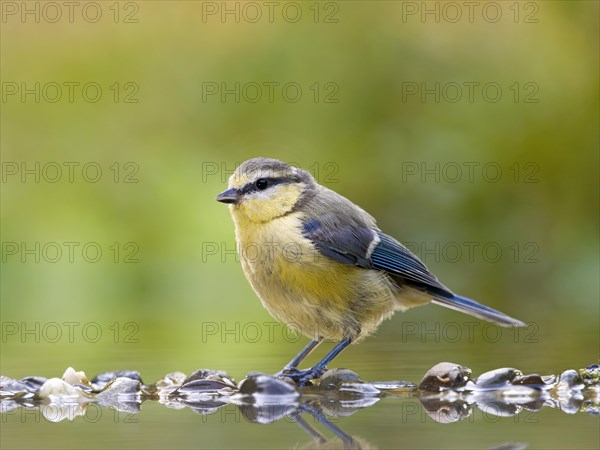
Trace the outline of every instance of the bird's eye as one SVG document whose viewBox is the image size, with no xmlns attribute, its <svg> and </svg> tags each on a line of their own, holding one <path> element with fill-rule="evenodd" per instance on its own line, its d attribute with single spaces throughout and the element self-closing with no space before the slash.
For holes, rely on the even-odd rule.
<svg viewBox="0 0 600 450">
<path fill-rule="evenodd" d="M 259 179 L 258 179 L 255 184 L 258 190 L 265 190 L 268 186 L 268 181 L 265 179 L 261 179 L 263 178 Z"/>
</svg>

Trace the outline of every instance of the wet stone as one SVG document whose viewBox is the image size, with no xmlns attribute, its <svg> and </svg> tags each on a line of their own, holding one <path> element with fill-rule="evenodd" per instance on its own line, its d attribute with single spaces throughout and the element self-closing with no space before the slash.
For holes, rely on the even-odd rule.
<svg viewBox="0 0 600 450">
<path fill-rule="evenodd" d="M 139 380 L 123 377 L 119 377 L 108 382 L 104 387 L 102 391 L 97 394 L 97 398 L 104 399 L 111 397 L 119 397 L 128 396 L 126 397 L 137 396 L 141 391 L 141 384 Z"/>
<path fill-rule="evenodd" d="M 418 388 L 414 383 L 406 381 L 379 381 L 369 383 L 381 391 L 394 391 L 409 392 Z"/>
<path fill-rule="evenodd" d="M 239 390 L 240 394 L 249 395 L 264 395 L 281 396 L 298 395 L 297 391 L 292 385 L 287 382 L 264 373 L 251 372 L 247 376 L 239 385 Z"/>
<path fill-rule="evenodd" d="M 48 379 L 44 377 L 34 376 L 29 376 L 31 377 L 26 377 L 21 379 L 20 382 L 27 386 L 27 387 L 30 391 L 31 392 L 37 392 L 41 387 L 47 380 Z"/>
<path fill-rule="evenodd" d="M 578 390 L 582 389 L 585 385 L 583 380 L 579 373 L 575 370 L 567 370 L 562 373 L 559 377 L 558 383 L 556 385 L 557 390 Z"/>
<path fill-rule="evenodd" d="M 594 386 L 600 383 L 600 364 L 593 364 L 583 369 L 580 369 L 579 372 L 586 386 Z"/>
<path fill-rule="evenodd" d="M 123 370 L 125 371 L 111 371 L 102 373 L 95 376 L 91 381 L 92 385 L 98 390 L 102 390 L 109 382 L 114 380 L 120 377 L 138 381 L 141 385 L 143 382 L 140 373 L 136 371 Z"/>
<path fill-rule="evenodd" d="M 225 371 L 218 371 L 207 369 L 198 369 L 191 374 L 183 381 L 182 385 L 185 385 L 193 381 L 200 380 L 212 380 L 225 382 L 229 381 L 228 385 L 229 384 L 235 386 L 235 385 Z"/>
<path fill-rule="evenodd" d="M 72 367 L 68 367 L 62 376 L 62 380 L 71 385 L 81 385 L 91 387 L 88 379 L 83 371 L 75 371 Z"/>
<path fill-rule="evenodd" d="M 64 400 L 72 400 L 87 401 L 90 397 L 87 393 L 63 380 L 58 378 L 51 378 L 44 383 L 36 394 L 39 398 L 44 400 L 49 399 L 53 401 L 56 399 L 57 401 Z"/>
<path fill-rule="evenodd" d="M 503 386 L 496 389 L 481 389 L 485 392 L 491 392 L 498 396 L 502 396 L 505 402 L 508 398 L 511 403 L 521 404 L 520 405 L 540 399 L 540 397 L 544 397 L 546 388 L 541 388 L 538 386 L 518 385 L 508 384 L 507 386 Z"/>
<path fill-rule="evenodd" d="M 237 388 L 234 383 L 224 371 L 216 371 L 205 369 L 200 369 L 195 371 L 183 380 L 180 387 L 173 392 L 182 395 L 205 394 L 212 394 L 229 395 L 236 392 Z"/>
<path fill-rule="evenodd" d="M 0 376 L 0 397 L 4 398 L 15 397 L 20 397 L 29 394 L 31 394 L 36 391 L 31 389 L 24 383 L 5 376 Z"/>
<path fill-rule="evenodd" d="M 92 394 L 94 393 L 94 389 L 90 386 L 82 384 L 80 384 L 76 383 L 78 384 L 73 384 L 72 386 L 77 388 L 88 394 Z"/>
<path fill-rule="evenodd" d="M 209 394 L 220 394 L 233 393 L 234 389 L 231 385 L 221 380 L 203 379 L 198 379 L 183 384 L 176 392 L 182 395 L 198 394 L 202 393 Z"/>
<path fill-rule="evenodd" d="M 291 378 L 289 377 L 284 376 L 282 377 L 277 377 L 279 380 L 284 382 L 290 385 L 295 391 L 298 386 L 296 382 Z"/>
<path fill-rule="evenodd" d="M 543 389 L 547 389 L 553 385 L 556 379 L 554 375 L 543 376 L 536 374 L 532 374 L 526 375 L 517 376 L 512 380 L 511 385 L 522 385 L 534 388 Z"/>
<path fill-rule="evenodd" d="M 174 372 L 166 375 L 160 380 L 155 383 L 155 386 L 158 388 L 167 387 L 165 386 L 181 385 L 184 383 L 187 377 L 183 372 Z"/>
<path fill-rule="evenodd" d="M 161 396 L 169 395 L 177 390 L 183 383 L 187 377 L 183 372 L 174 372 L 166 375 L 155 383 L 154 385 L 145 387 L 145 390 L 151 394 L 155 393 Z"/>
<path fill-rule="evenodd" d="M 501 368 L 499 369 L 493 370 L 480 375 L 475 381 L 476 388 L 487 389 L 498 389 L 506 386 L 512 383 L 513 380 L 518 377 L 522 377 L 523 375 L 519 370 L 512 368 Z"/>
<path fill-rule="evenodd" d="M 142 385 L 139 380 L 126 377 L 117 377 L 106 384 L 101 392 L 96 394 L 95 398 L 99 400 L 102 405 L 110 407 L 118 411 L 132 414 L 139 412 L 141 405 L 141 398 L 140 400 Z"/>
<path fill-rule="evenodd" d="M 347 383 L 342 383 L 339 387 L 339 392 L 346 394 L 349 394 L 363 396 L 377 396 L 382 392 L 374 386 L 368 383 L 362 382 L 364 383 L 349 382 Z"/>
<path fill-rule="evenodd" d="M 344 394 L 363 396 L 374 396 L 380 393 L 379 389 L 363 380 L 353 371 L 346 369 L 332 369 L 325 372 L 320 378 L 319 389 L 334 390 Z"/>
<path fill-rule="evenodd" d="M 467 383 L 470 379 L 471 369 L 449 362 L 442 362 L 432 367 L 424 376 L 419 385 L 419 389 L 426 391 L 435 392 L 452 389 L 459 389 L 465 387 Z"/>
<path fill-rule="evenodd" d="M 320 378 L 320 382 L 319 387 L 326 389 L 335 389 L 345 383 L 365 383 L 355 372 L 347 369 L 332 369 L 326 371 Z"/>
</svg>

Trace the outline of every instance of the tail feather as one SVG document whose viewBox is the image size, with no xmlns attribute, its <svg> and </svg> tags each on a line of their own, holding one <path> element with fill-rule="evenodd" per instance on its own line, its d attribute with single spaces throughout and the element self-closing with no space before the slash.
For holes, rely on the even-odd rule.
<svg viewBox="0 0 600 450">
<path fill-rule="evenodd" d="M 434 299 L 433 303 L 468 314 L 487 321 L 493 322 L 501 326 L 510 327 L 524 327 L 528 325 L 501 312 L 481 304 L 468 298 L 457 295 L 452 296 L 454 297 L 443 297 L 439 296 Z"/>
</svg>

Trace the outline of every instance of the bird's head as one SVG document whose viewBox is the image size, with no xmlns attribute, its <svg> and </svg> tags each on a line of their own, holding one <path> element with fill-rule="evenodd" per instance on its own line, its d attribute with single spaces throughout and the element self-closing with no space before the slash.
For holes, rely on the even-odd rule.
<svg viewBox="0 0 600 450">
<path fill-rule="evenodd" d="M 285 215 L 298 208 L 302 202 L 307 201 L 315 190 L 316 182 L 310 173 L 277 160 L 266 158 L 255 158 L 246 161 L 239 166 L 229 179 L 228 189 L 217 196 L 216 200 L 223 203 L 229 203 L 233 214 L 243 214 L 249 220 L 255 222 L 266 222 Z"/>
</svg>

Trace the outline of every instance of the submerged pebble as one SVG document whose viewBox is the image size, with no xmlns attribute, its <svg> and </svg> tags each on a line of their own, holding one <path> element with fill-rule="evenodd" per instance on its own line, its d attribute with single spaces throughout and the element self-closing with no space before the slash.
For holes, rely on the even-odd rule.
<svg viewBox="0 0 600 450">
<path fill-rule="evenodd" d="M 478 389 L 498 389 L 506 386 L 513 382 L 518 377 L 522 377 L 523 375 L 521 371 L 513 368 L 501 368 L 490 371 L 481 374 L 474 382 Z"/>
<path fill-rule="evenodd" d="M 224 395 L 233 393 L 235 388 L 221 380 L 199 379 L 201 380 L 194 380 L 184 384 L 178 388 L 175 392 L 182 395 L 199 394 L 220 394 Z"/>
<path fill-rule="evenodd" d="M 350 394 L 363 397 L 368 396 L 375 396 L 379 395 L 381 391 L 374 386 L 370 384 L 365 382 L 361 383 L 351 382 L 346 383 L 342 383 L 338 389 L 340 393 Z"/>
<path fill-rule="evenodd" d="M 370 384 L 374 386 L 381 391 L 409 392 L 417 389 L 417 385 L 411 382 L 405 381 L 381 381 L 377 382 L 371 382 Z"/>
<path fill-rule="evenodd" d="M 47 378 L 36 376 L 31 376 L 20 379 L 22 380 L 19 381 L 24 384 L 30 391 L 31 392 L 37 392 L 41 387 L 47 380 Z"/>
<path fill-rule="evenodd" d="M 298 394 L 294 386 L 283 380 L 268 374 L 254 372 L 250 372 L 247 376 L 239 385 L 239 393 L 243 395 L 254 395 L 277 396 L 297 396 Z"/>
<path fill-rule="evenodd" d="M 90 386 L 90 383 L 83 371 L 75 371 L 72 367 L 68 367 L 62 376 L 62 380 L 71 385 L 77 385 Z"/>
<path fill-rule="evenodd" d="M 183 372 L 174 372 L 166 375 L 155 383 L 155 384 L 145 388 L 151 394 L 158 394 L 159 398 L 167 397 L 177 390 L 183 383 L 187 377 Z M 179 406 L 178 404 L 173 406 Z"/>
<path fill-rule="evenodd" d="M 0 376 L 0 396 L 4 398 L 5 397 L 20 397 L 26 395 L 32 395 L 37 389 L 33 390 L 26 384 L 20 381 L 4 376 Z"/>
<path fill-rule="evenodd" d="M 136 371 L 123 370 L 125 371 L 111 371 L 102 373 L 97 375 L 92 379 L 91 383 L 95 388 L 97 390 L 102 390 L 109 382 L 114 380 L 120 377 L 129 379 L 136 380 L 141 384 L 143 383 L 140 373 Z"/>
<path fill-rule="evenodd" d="M 354 372 L 348 369 L 330 369 L 325 372 L 320 378 L 319 387 L 326 389 L 334 389 L 339 386 L 345 383 L 364 383 L 360 376 Z"/>
<path fill-rule="evenodd" d="M 212 394 L 229 395 L 237 391 L 235 383 L 228 376 L 225 372 L 203 369 L 199 369 L 194 372 L 184 379 L 180 387 L 172 392 L 182 395 L 205 394 Z"/>
<path fill-rule="evenodd" d="M 39 399 L 44 400 L 49 400 L 53 402 L 59 402 L 67 400 L 70 401 L 90 401 L 91 396 L 81 389 L 76 387 L 61 379 L 57 378 L 51 378 L 44 383 L 36 394 Z"/>
<path fill-rule="evenodd" d="M 580 374 L 575 370 L 565 370 L 559 377 L 558 383 L 556 385 L 556 389 L 560 391 L 574 390 L 578 390 L 582 389 L 585 385 L 583 380 Z"/>
<path fill-rule="evenodd" d="M 582 379 L 586 386 L 594 386 L 600 383 L 600 364 L 593 364 L 583 369 L 578 370 L 580 375 L 581 375 Z"/>
<path fill-rule="evenodd" d="M 470 379 L 471 369 L 459 365 L 454 363 L 447 362 L 443 362 L 437 364 L 427 371 L 419 385 L 419 389 L 426 391 L 435 392 L 452 389 L 459 389 L 465 387 L 467 383 Z"/>
<path fill-rule="evenodd" d="M 364 381 L 359 375 L 352 371 L 347 369 L 332 369 L 327 371 L 321 376 L 318 389 L 333 390 L 343 394 L 346 394 L 356 396 L 377 396 L 381 391 L 371 384 Z"/>
<path fill-rule="evenodd" d="M 97 395 L 98 398 L 103 398 L 119 396 L 119 397 L 126 396 L 135 396 L 140 394 L 141 390 L 141 384 L 139 380 L 125 377 L 118 377 L 108 382 L 104 387 Z"/>
<path fill-rule="evenodd" d="M 182 385 L 184 385 L 194 381 L 201 380 L 212 380 L 225 382 L 230 385 L 235 386 L 235 384 L 232 379 L 230 379 L 226 372 L 222 371 L 218 371 L 207 369 L 198 369 L 191 374 L 183 380 Z"/>
<path fill-rule="evenodd" d="M 534 388 L 546 389 L 555 384 L 556 378 L 554 375 L 542 376 L 535 374 L 531 374 L 529 375 L 517 375 L 511 382 L 511 384 L 516 385 L 522 385 Z"/>
<path fill-rule="evenodd" d="M 575 414 L 579 412 L 582 408 L 584 402 L 583 397 L 579 392 L 578 394 L 566 397 L 560 397 L 557 401 L 558 407 L 564 412 L 568 414 Z"/>
</svg>

